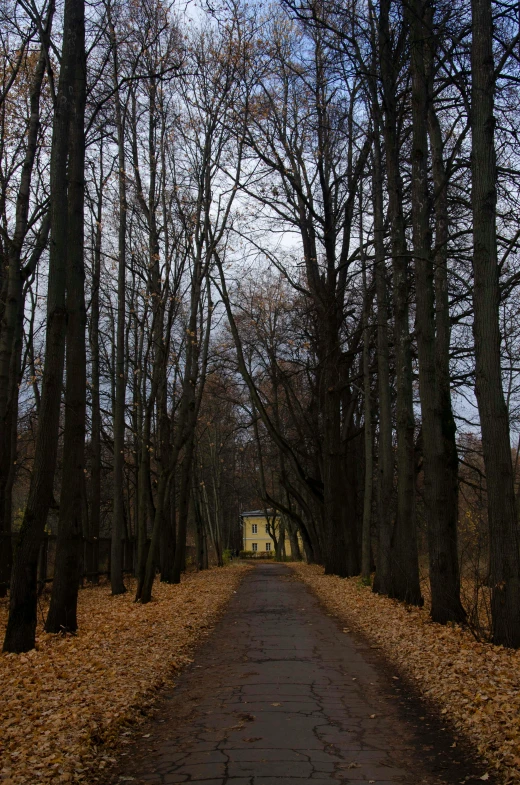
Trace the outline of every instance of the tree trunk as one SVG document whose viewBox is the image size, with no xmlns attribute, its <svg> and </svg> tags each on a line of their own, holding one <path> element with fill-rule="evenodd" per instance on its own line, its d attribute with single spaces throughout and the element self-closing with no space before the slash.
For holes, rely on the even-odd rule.
<svg viewBox="0 0 520 785">
<path fill-rule="evenodd" d="M 125 369 L 125 336 L 126 312 L 125 308 L 127 207 L 126 186 L 126 171 L 123 117 L 119 87 L 118 45 L 111 15 L 111 6 L 109 2 L 107 8 L 113 59 L 113 82 L 114 86 L 118 152 L 118 193 L 119 197 L 117 313 L 115 373 L 115 389 L 113 423 L 114 447 L 114 478 L 113 513 L 111 537 L 111 564 L 110 575 L 112 594 L 119 595 L 126 591 L 123 578 L 123 550 L 124 504 L 123 488 L 125 455 L 125 408 L 126 392 Z"/>
<path fill-rule="evenodd" d="M 322 438 L 324 505 L 325 547 L 324 557 L 325 573 L 346 577 L 359 574 L 359 557 L 355 527 L 344 517 L 352 512 L 345 509 L 345 483 L 343 467 L 343 446 L 341 442 L 340 370 L 339 332 L 335 326 L 325 324 L 322 328 L 325 334 L 321 354 L 320 391 L 323 428 Z"/>
<path fill-rule="evenodd" d="M 364 444 L 365 460 L 364 483 L 364 495 L 361 546 L 361 577 L 365 584 L 370 584 L 371 574 L 371 530 L 373 486 L 373 435 L 371 395 L 370 354 L 370 327 L 369 323 L 370 307 L 367 291 L 366 260 L 363 248 L 363 233 L 362 222 L 360 218 L 360 247 L 362 251 L 362 269 L 364 302 L 363 311 L 363 358 L 364 422 Z M 362 215 L 362 206 L 360 198 L 360 215 Z"/>
<path fill-rule="evenodd" d="M 432 103 L 429 104 L 429 128 L 432 163 L 433 184 L 436 195 L 435 208 L 435 236 L 434 273 L 435 300 L 437 405 L 441 423 L 441 428 L 444 475 L 444 492 L 446 500 L 445 517 L 445 526 L 453 543 L 451 552 L 458 555 L 457 538 L 459 496 L 458 489 L 458 455 L 456 441 L 456 426 L 453 414 L 451 395 L 450 350 L 451 326 L 450 322 L 447 257 L 448 223 L 447 178 L 443 160 L 443 144 L 440 126 Z"/>
<path fill-rule="evenodd" d="M 64 37 L 57 99 L 53 127 L 50 194 L 51 228 L 47 308 L 46 349 L 37 437 L 28 499 L 14 557 L 11 584 L 9 616 L 4 644 L 4 652 L 21 652 L 34 649 L 37 605 L 37 561 L 48 512 L 53 500 L 53 487 L 57 455 L 64 356 L 65 316 L 65 281 L 68 239 L 67 224 L 67 169 L 69 122 L 74 94 L 73 84 L 76 55 L 75 0 L 66 0 L 64 12 Z"/>
<path fill-rule="evenodd" d="M 74 102 L 72 107 L 69 138 L 68 193 L 68 247 L 66 281 L 66 311 L 67 312 L 65 415 L 62 484 L 55 566 L 51 600 L 45 628 L 47 632 L 77 631 L 77 602 L 82 552 L 86 409 L 86 355 L 85 338 L 86 318 L 84 288 L 84 178 L 85 146 L 84 120 L 86 93 L 86 66 L 84 0 L 68 0 L 73 6 L 71 10 L 75 39 Z"/>
<path fill-rule="evenodd" d="M 196 480 L 194 475 L 194 481 L 192 485 L 192 500 L 194 511 L 196 530 L 196 537 L 197 557 L 196 555 L 197 569 L 200 571 L 208 569 L 207 540 L 206 533 L 206 528 L 204 524 L 204 517 L 202 513 L 199 496 L 196 487 Z"/>
<path fill-rule="evenodd" d="M 101 146 L 100 155 L 100 171 L 93 264 L 90 327 L 91 371 L 92 376 L 91 387 L 91 472 L 90 495 L 89 556 L 87 566 L 90 581 L 94 584 L 99 583 L 99 543 L 101 512 L 101 420 L 100 397 L 100 350 L 99 343 L 100 289 L 102 234 L 103 200 L 104 175 L 103 168 L 103 149 Z"/>
<path fill-rule="evenodd" d="M 390 360 L 388 330 L 389 320 L 388 297 L 384 240 L 383 192 L 383 178 L 380 139 L 377 131 L 373 149 L 373 192 L 374 214 L 375 272 L 377 312 L 377 353 L 379 409 L 377 505 L 378 515 L 378 530 L 376 570 L 373 586 L 374 592 L 389 594 L 391 590 L 391 544 L 394 460 L 392 446 L 392 424 L 390 374 Z"/>
<path fill-rule="evenodd" d="M 476 377 L 476 392 L 482 431 L 483 452 L 486 475 L 490 540 L 490 566 L 492 630 L 494 644 L 520 648 L 520 560 L 519 537 L 515 509 L 514 485 L 508 413 L 503 393 L 501 370 L 501 339 L 499 325 L 499 305 L 500 301 L 496 227 L 497 173 L 494 139 L 494 93 L 495 87 L 492 8 L 490 0 L 472 0 L 472 168 L 473 252 L 474 290 L 473 294 Z"/>
<path fill-rule="evenodd" d="M 428 153 L 427 121 L 428 117 L 428 89 L 425 60 L 425 41 L 432 37 L 431 22 L 427 18 L 427 3 L 423 0 L 413 0 L 409 8 L 411 40 L 412 104 L 413 137 L 412 142 L 412 213 L 416 295 L 416 323 L 419 369 L 419 386 L 422 418 L 424 489 L 429 549 L 429 573 L 431 592 L 431 616 L 433 621 L 444 624 L 450 621 L 464 622 L 465 612 L 460 601 L 460 586 L 457 545 L 457 509 L 448 509 L 448 503 L 456 501 L 451 493 L 451 475 L 445 472 L 441 414 L 437 384 L 434 285 L 429 214 Z"/>
<path fill-rule="evenodd" d="M 150 421 L 151 417 L 148 405 L 144 412 L 141 436 L 141 453 L 139 462 L 138 481 L 139 500 L 138 505 L 137 538 L 137 565 L 136 570 L 137 584 L 135 600 L 140 600 L 145 574 L 147 553 L 148 509 L 150 474 Z"/>
<path fill-rule="evenodd" d="M 394 333 L 396 378 L 397 464 L 397 513 L 392 539 L 392 566 L 390 596 L 410 604 L 423 605 L 423 600 L 420 589 L 415 512 L 415 482 L 414 427 L 411 346 L 409 326 L 409 287 L 405 223 L 402 200 L 402 184 L 400 172 L 398 127 L 396 104 L 396 57 L 392 50 L 389 20 L 390 0 L 380 0 L 380 15 L 381 74 L 384 94 L 384 133 L 386 152 L 389 210 L 391 226 L 392 264 L 393 271 Z"/>
<path fill-rule="evenodd" d="M 165 499 L 166 499 L 168 488 L 168 476 L 164 472 L 160 474 L 156 500 L 154 525 L 146 562 L 144 577 L 139 598 L 140 602 L 144 604 L 150 601 L 152 596 L 152 590 L 158 561 L 160 536 L 163 520 Z"/>
<path fill-rule="evenodd" d="M 15 226 L 13 236 L 8 243 L 8 274 L 6 299 L 0 323 L 0 597 L 6 597 L 11 570 L 12 556 L 11 532 L 13 469 L 16 458 L 18 403 L 18 390 L 23 333 L 23 319 L 24 303 L 21 264 L 22 250 L 28 227 L 28 217 L 31 195 L 31 182 L 36 154 L 40 124 L 40 101 L 46 63 L 45 45 L 43 41 L 30 88 L 30 114 L 27 132 L 27 145 L 21 173 L 16 205 Z M 44 26 L 43 36 L 50 34 L 55 5 L 51 1 Z"/>
<path fill-rule="evenodd" d="M 428 111 L 428 125 L 432 162 L 432 172 L 435 195 L 435 243 L 434 266 L 436 349 L 437 404 L 440 414 L 443 445 L 443 460 L 445 476 L 446 514 L 452 517 L 446 524 L 457 538 L 458 514 L 458 456 L 456 440 L 456 426 L 453 414 L 451 395 L 450 350 L 451 329 L 449 303 L 448 278 L 448 241 L 449 237 L 448 200 L 448 180 L 443 159 L 443 142 L 441 129 L 433 101 L 430 100 Z M 433 62 L 433 52 L 428 50 L 430 57 Z M 433 85 L 430 85 L 430 97 L 433 93 Z"/>
<path fill-rule="evenodd" d="M 286 516 L 286 527 L 288 535 L 291 548 L 291 556 L 292 560 L 301 562 L 302 558 L 300 546 L 297 535 L 297 529 L 295 524 L 289 516 Z"/>
<path fill-rule="evenodd" d="M 164 524 L 162 528 L 161 556 L 161 582 L 172 583 L 176 544 L 176 500 L 175 477 L 175 470 L 172 474 L 169 488 L 168 501 L 165 512 Z"/>
<path fill-rule="evenodd" d="M 181 468 L 181 475 L 179 501 L 178 528 L 177 547 L 176 547 L 173 578 L 172 583 L 179 584 L 181 579 L 181 573 L 185 565 L 185 559 L 187 528 L 189 505 L 192 463 L 194 443 L 194 434 L 192 434 L 186 445 L 184 457 Z"/>
</svg>

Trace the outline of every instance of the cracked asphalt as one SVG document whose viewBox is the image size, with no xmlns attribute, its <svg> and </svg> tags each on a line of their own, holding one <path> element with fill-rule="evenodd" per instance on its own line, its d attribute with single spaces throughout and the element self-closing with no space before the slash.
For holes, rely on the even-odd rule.
<svg viewBox="0 0 520 785">
<path fill-rule="evenodd" d="M 307 779 L 315 785 L 346 783 L 433 783 L 474 782 L 483 771 L 440 722 L 424 713 L 424 705 L 408 694 L 399 677 L 376 661 L 367 643 L 343 631 L 336 620 L 327 614 L 313 595 L 286 566 L 267 563 L 248 572 L 220 622 L 197 654 L 194 663 L 179 678 L 176 687 L 160 700 L 154 716 L 122 754 L 121 763 L 112 781 L 168 785 L 187 782 L 217 785 L 296 785 Z"/>
</svg>

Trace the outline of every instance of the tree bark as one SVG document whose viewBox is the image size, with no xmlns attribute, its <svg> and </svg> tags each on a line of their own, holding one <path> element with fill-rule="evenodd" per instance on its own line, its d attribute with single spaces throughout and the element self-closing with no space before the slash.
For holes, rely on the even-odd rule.
<svg viewBox="0 0 520 785">
<path fill-rule="evenodd" d="M 67 224 L 67 169 L 69 122 L 74 96 L 73 84 L 76 54 L 75 0 L 66 0 L 64 14 L 64 36 L 58 92 L 54 118 L 51 157 L 50 207 L 51 213 L 51 231 L 47 307 L 46 348 L 40 409 L 33 467 L 27 503 L 14 557 L 11 585 L 9 616 L 3 650 L 9 652 L 22 652 L 34 648 L 37 604 L 37 561 L 48 512 L 53 500 L 53 487 L 57 455 L 66 320 L 65 297 L 65 283 L 68 237 Z"/>
<path fill-rule="evenodd" d="M 383 178 L 379 132 L 376 131 L 373 150 L 373 193 L 374 215 L 375 273 L 377 312 L 377 355 L 379 411 L 377 484 L 378 536 L 377 544 L 376 569 L 373 586 L 374 592 L 389 594 L 391 590 L 391 542 L 394 462 L 392 446 L 392 424 L 390 374 L 390 359 L 388 329 L 389 319 L 388 296 L 384 240 L 383 192 Z"/>
<path fill-rule="evenodd" d="M 11 571 L 12 555 L 11 533 L 13 468 L 16 455 L 18 404 L 18 389 L 22 348 L 24 299 L 21 261 L 23 246 L 27 233 L 31 191 L 31 183 L 37 149 L 38 135 L 40 127 L 40 100 L 46 64 L 45 43 L 42 39 L 40 53 L 31 83 L 29 97 L 30 113 L 27 134 L 27 144 L 21 174 L 16 204 L 15 225 L 13 235 L 8 242 L 8 273 L 6 297 L 0 323 L 0 597 L 6 596 Z M 50 2 L 42 36 L 47 38 L 50 34 L 54 10 L 54 2 Z"/>
<path fill-rule="evenodd" d="M 89 548 L 89 554 L 87 568 L 91 582 L 96 585 L 99 581 L 99 543 L 101 512 L 101 420 L 100 397 L 100 355 L 99 336 L 101 260 L 104 174 L 103 167 L 103 148 L 101 144 L 100 155 L 100 171 L 93 262 L 90 325 L 91 374 L 91 455 L 90 502 L 90 519 L 88 540 Z"/>
<path fill-rule="evenodd" d="M 350 515 L 352 511 L 345 509 L 345 484 L 343 466 L 343 446 L 341 440 L 340 378 L 341 355 L 339 343 L 339 329 L 337 325 L 328 324 L 325 316 L 320 354 L 320 392 L 323 429 L 322 433 L 323 445 L 322 451 L 323 463 L 325 550 L 324 555 L 325 573 L 346 577 L 359 574 L 359 557 L 355 525 L 351 526 L 351 520 L 345 521 L 343 516 Z"/>
<path fill-rule="evenodd" d="M 192 488 L 191 490 L 196 530 L 197 564 L 197 569 L 201 571 L 208 568 L 207 537 L 203 514 L 201 508 L 200 493 L 198 489 L 196 472 L 194 470 L 193 477 Z"/>
<path fill-rule="evenodd" d="M 179 496 L 178 530 L 177 545 L 175 555 L 173 578 L 172 583 L 179 584 L 181 579 L 181 573 L 184 568 L 185 562 L 187 526 L 188 519 L 190 491 L 194 442 L 194 435 L 193 433 L 186 444 L 184 456 L 181 467 L 180 491 Z"/>
<path fill-rule="evenodd" d="M 476 378 L 476 393 L 481 424 L 483 452 L 486 475 L 490 540 L 490 567 L 492 630 L 494 644 L 520 648 L 520 559 L 519 536 L 515 510 L 514 485 L 508 414 L 503 392 L 501 368 L 501 339 L 499 325 L 499 305 L 500 301 L 496 227 L 497 173 L 494 133 L 495 126 L 494 109 L 495 75 L 494 71 L 492 6 L 490 0 L 472 0 L 472 44 L 471 51 L 472 77 L 472 184 L 474 289 L 473 293 Z"/>
<path fill-rule="evenodd" d="M 446 527 L 452 534 L 452 540 L 457 540 L 459 499 L 458 482 L 458 467 L 459 463 L 456 440 L 456 427 L 451 398 L 450 345 L 451 332 L 448 283 L 448 209 L 447 176 L 443 160 L 443 145 L 440 125 L 432 101 L 428 112 L 429 134 L 432 159 L 432 171 L 435 194 L 435 240 L 434 269 L 436 343 L 436 368 L 437 402 L 441 423 L 444 475 L 444 491 L 446 499 Z"/>
<path fill-rule="evenodd" d="M 125 337 L 126 311 L 125 307 L 127 208 L 126 183 L 126 167 L 124 133 L 124 124 L 119 84 L 119 71 L 118 44 L 111 14 L 111 2 L 107 6 L 107 11 L 113 63 L 113 82 L 115 94 L 115 107 L 118 153 L 118 194 L 119 198 L 118 211 L 118 267 L 117 290 L 117 310 L 114 407 L 113 417 L 114 457 L 113 515 L 111 537 L 111 557 L 110 580 L 113 595 L 123 594 L 126 590 L 123 578 L 123 554 L 124 500 L 123 490 L 125 453 L 125 411 L 126 391 L 125 368 Z"/>
<path fill-rule="evenodd" d="M 371 574 L 371 531 L 373 487 L 373 434 L 371 394 L 370 353 L 370 304 L 367 289 L 366 259 L 363 247 L 363 227 L 362 220 L 360 217 L 360 246 L 362 254 L 362 270 L 364 303 L 363 310 L 363 378 L 364 404 L 363 408 L 364 420 L 364 446 L 365 456 L 364 489 L 361 553 L 361 578 L 366 584 L 370 584 Z M 360 199 L 360 216 L 362 216 L 363 206 Z"/>
<path fill-rule="evenodd" d="M 141 453 L 139 461 L 138 478 L 138 500 L 137 541 L 137 561 L 136 570 L 137 584 L 135 600 L 139 602 L 145 576 L 148 523 L 150 470 L 150 431 L 151 419 L 150 406 L 147 404 L 142 418 L 141 441 Z"/>
<path fill-rule="evenodd" d="M 425 58 L 425 42 L 432 37 L 431 22 L 432 14 L 428 12 L 429 0 L 413 0 L 408 6 L 411 46 L 412 100 L 413 137 L 412 142 L 412 214 L 416 296 L 416 325 L 419 367 L 419 387 L 422 415 L 424 494 L 428 532 L 429 556 L 429 575 L 431 591 L 431 616 L 433 621 L 444 624 L 450 621 L 463 622 L 466 616 L 460 600 L 460 585 L 457 542 L 457 501 L 451 492 L 451 473 L 445 471 L 445 454 L 437 375 L 437 359 L 435 325 L 434 276 L 432 258 L 429 206 L 428 159 L 428 87 Z M 450 502 L 456 507 L 449 510 Z"/>
<path fill-rule="evenodd" d="M 173 472 L 170 481 L 168 497 L 168 502 L 165 508 L 165 512 L 164 521 L 161 533 L 161 582 L 171 583 L 173 575 L 173 566 L 175 557 L 176 541 L 176 521 L 177 517 L 176 512 L 176 501 L 175 472 Z"/>
<path fill-rule="evenodd" d="M 415 471 L 413 393 L 412 380 L 411 341 L 409 326 L 409 290 L 407 252 L 400 169 L 398 127 L 396 101 L 396 54 L 392 49 L 389 18 L 390 0 L 381 0 L 379 27 L 381 73 L 384 98 L 384 128 L 388 189 L 388 208 L 391 227 L 392 264 L 393 272 L 394 337 L 396 376 L 397 464 L 397 513 L 392 538 L 392 564 L 390 596 L 410 604 L 423 605 L 423 600 L 420 589 L 415 512 Z"/>
<path fill-rule="evenodd" d="M 86 92 L 85 15 L 84 0 L 68 0 L 71 5 L 71 25 L 75 32 L 74 47 L 75 64 L 73 85 L 74 97 L 70 121 L 68 177 L 68 241 L 66 283 L 66 373 L 63 469 L 55 568 L 50 605 L 45 627 L 47 632 L 77 631 L 77 602 L 82 554 L 86 410 L 86 353 L 85 340 L 86 318 L 84 287 L 84 232 L 85 142 L 84 121 Z"/>
</svg>

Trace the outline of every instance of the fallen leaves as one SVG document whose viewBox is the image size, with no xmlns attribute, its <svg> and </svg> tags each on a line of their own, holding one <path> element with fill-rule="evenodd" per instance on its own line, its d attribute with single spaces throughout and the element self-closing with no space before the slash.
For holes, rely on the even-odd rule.
<svg viewBox="0 0 520 785">
<path fill-rule="evenodd" d="M 107 753 L 119 738 L 123 724 L 135 722 L 144 709 L 153 702 L 155 692 L 191 661 L 191 654 L 196 643 L 207 634 L 248 568 L 235 566 L 185 575 L 180 585 L 155 584 L 153 601 L 147 605 L 134 604 L 132 587 L 125 595 L 112 597 L 108 586 L 81 590 L 79 600 L 79 632 L 75 637 L 45 634 L 40 625 L 37 634 L 37 649 L 22 655 L 0 655 L 0 782 L 4 785 L 21 785 L 27 783 L 96 783 L 97 774 L 114 761 Z M 7 602 L 0 603 L 0 629 L 2 636 L 7 616 Z"/>
<path fill-rule="evenodd" d="M 310 586 L 324 603 L 349 628 L 358 628 L 394 663 L 416 682 L 421 692 L 438 706 L 442 714 L 475 743 L 479 752 L 500 774 L 504 783 L 520 782 L 520 652 L 476 641 L 469 631 L 457 626 L 442 626 L 431 622 L 427 610 L 406 606 L 388 598 L 373 594 L 370 587 L 361 586 L 357 578 L 347 579 L 324 575 L 322 568 L 314 565 L 292 564 L 292 568 L 304 582 Z M 485 781 L 490 777 L 487 772 L 480 778 Z"/>
</svg>

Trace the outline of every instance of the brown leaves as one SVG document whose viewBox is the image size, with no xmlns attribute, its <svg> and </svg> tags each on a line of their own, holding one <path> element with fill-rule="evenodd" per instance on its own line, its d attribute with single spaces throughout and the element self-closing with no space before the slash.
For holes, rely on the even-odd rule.
<svg viewBox="0 0 520 785">
<path fill-rule="evenodd" d="M 442 626 L 431 622 L 427 610 L 404 606 L 396 601 L 372 593 L 369 587 L 361 586 L 357 578 L 345 579 L 324 575 L 321 567 L 297 564 L 292 566 L 302 580 L 312 588 L 329 609 L 350 627 L 359 629 L 418 685 L 423 694 L 436 703 L 442 714 L 475 743 L 481 755 L 501 773 L 504 783 L 520 782 L 520 652 L 475 641 L 470 632 L 457 626 Z"/>
<path fill-rule="evenodd" d="M 0 655 L 0 783 L 28 783 L 97 782 L 95 773 L 111 764 L 113 759 L 106 754 L 115 742 L 124 723 L 137 721 L 140 712 L 153 701 L 154 692 L 190 661 L 194 646 L 210 629 L 248 567 L 234 567 L 186 575 L 179 587 L 157 583 L 154 588 L 154 601 L 146 605 L 134 604 L 132 589 L 122 596 L 112 597 L 108 586 L 85 589 L 79 593 L 79 633 L 73 637 L 51 636 L 38 629 L 37 649 L 22 655 Z M 4 600 L 0 606 L 0 629 L 3 633 L 8 606 Z"/>
</svg>

